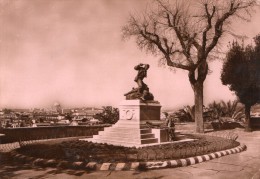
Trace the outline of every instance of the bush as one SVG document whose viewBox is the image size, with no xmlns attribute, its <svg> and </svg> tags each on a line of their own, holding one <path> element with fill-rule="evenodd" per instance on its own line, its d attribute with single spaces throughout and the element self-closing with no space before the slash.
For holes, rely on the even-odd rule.
<svg viewBox="0 0 260 179">
<path fill-rule="evenodd" d="M 95 115 L 94 118 L 99 120 L 103 122 L 103 123 L 114 124 L 119 120 L 119 110 L 118 108 L 114 108 L 111 106 L 105 106 L 104 108 L 103 106 L 103 110 L 102 112 Z"/>
<path fill-rule="evenodd" d="M 176 119 L 174 120 L 178 120 L 178 122 L 194 122 L 195 120 L 195 107 L 193 106 L 186 105 L 188 106 L 185 106 L 181 109 L 180 109 L 173 114 L 172 117 Z"/>
<path fill-rule="evenodd" d="M 207 112 L 208 110 L 208 116 L 210 117 L 206 118 L 212 121 L 214 120 L 218 120 L 222 122 L 228 122 L 226 121 L 232 122 L 236 121 L 237 122 L 241 122 L 244 120 L 245 116 L 243 112 L 244 108 L 244 107 L 237 105 L 239 104 L 237 100 L 233 101 L 231 101 L 225 102 L 224 101 L 218 102 L 214 101 L 208 105 Z"/>
<path fill-rule="evenodd" d="M 191 139 L 195 139 L 197 140 L 186 142 L 176 143 L 172 143 L 161 145 L 150 146 L 139 148 L 131 147 L 113 146 L 115 145 L 101 144 L 76 140 L 50 144 L 49 143 L 35 144 L 28 145 L 17 149 L 18 153 L 30 156 L 39 158 L 50 159 L 54 158 L 60 160 L 66 160 L 70 162 L 78 162 L 76 161 L 85 162 L 116 162 L 114 161 L 122 162 L 126 162 L 139 161 L 139 162 L 151 160 L 177 159 L 199 155 L 235 147 L 239 145 L 239 143 L 234 141 L 229 140 L 218 137 L 199 135 L 185 135 Z"/>
</svg>

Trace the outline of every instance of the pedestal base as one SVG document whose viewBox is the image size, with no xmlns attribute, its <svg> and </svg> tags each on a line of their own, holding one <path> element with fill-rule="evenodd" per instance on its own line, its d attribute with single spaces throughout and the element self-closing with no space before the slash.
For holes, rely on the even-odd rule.
<svg viewBox="0 0 260 179">
<path fill-rule="evenodd" d="M 158 132 L 155 132 L 145 124 L 147 120 L 148 121 L 160 121 L 160 111 L 161 105 L 156 101 L 151 101 L 143 102 L 139 100 L 124 100 L 120 105 L 119 111 L 120 113 L 120 118 L 118 122 L 112 126 L 104 129 L 104 131 L 100 131 L 98 135 L 93 136 L 93 139 L 89 139 L 90 141 L 100 143 L 104 143 L 129 147 L 138 147 L 149 144 L 154 144 L 166 141 L 167 140 L 160 137 L 160 133 L 158 137 Z M 166 136 L 165 132 L 163 135 Z M 156 137 L 155 134 L 156 133 Z"/>
</svg>

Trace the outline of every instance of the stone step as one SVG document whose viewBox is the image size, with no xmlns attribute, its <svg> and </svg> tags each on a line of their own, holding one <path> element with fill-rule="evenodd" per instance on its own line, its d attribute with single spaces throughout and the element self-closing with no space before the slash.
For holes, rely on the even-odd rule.
<svg viewBox="0 0 260 179">
<path fill-rule="evenodd" d="M 118 127 L 122 127 L 137 128 L 141 129 L 148 128 L 149 128 L 149 126 L 145 124 L 135 123 L 130 123 L 120 122 L 113 125 L 114 126 Z"/>
<path fill-rule="evenodd" d="M 146 134 L 141 134 L 141 139 L 152 138 L 154 138 L 154 134 L 150 133 L 144 133 Z"/>
<path fill-rule="evenodd" d="M 111 128 L 106 128 L 104 129 L 105 133 L 107 131 L 111 132 L 114 131 L 121 133 L 137 133 L 144 134 L 151 133 L 151 129 L 150 128 L 142 129 L 135 129 L 129 128 L 123 127 L 125 128 L 121 127 L 109 127 Z"/>
<path fill-rule="evenodd" d="M 111 137 L 116 136 L 125 137 L 125 138 L 129 137 L 134 138 L 132 137 L 144 139 L 145 138 L 154 138 L 154 134 L 152 133 L 147 133 L 143 134 L 137 133 L 121 133 L 114 131 L 99 131 L 98 135 L 113 136 Z"/>
<path fill-rule="evenodd" d="M 141 141 L 139 140 L 134 140 L 128 141 L 130 140 L 124 140 L 121 138 L 105 138 L 101 137 L 99 138 L 93 138 L 92 142 L 104 143 L 117 145 L 121 145 L 125 144 L 134 145 L 132 146 L 136 145 L 145 144 L 158 143 L 158 139 L 155 138 L 141 139 Z"/>
<path fill-rule="evenodd" d="M 122 140 L 126 141 L 124 140 L 130 140 L 128 141 L 135 140 L 139 140 L 137 141 L 144 140 L 154 138 L 155 138 L 153 134 L 143 135 L 139 136 L 127 135 L 128 136 L 124 135 L 118 135 L 102 134 L 98 134 L 100 135 L 95 135 L 92 137 L 96 139 L 99 138 L 107 138 L 105 139 L 113 138 Z"/>
<path fill-rule="evenodd" d="M 129 128 L 115 127 L 110 127 L 112 128 L 107 128 L 103 131 L 106 132 L 113 132 L 111 131 L 115 132 L 126 133 L 127 132 L 136 133 L 140 133 L 141 131 L 140 130 L 142 129 L 135 129 Z"/>
<path fill-rule="evenodd" d="M 137 126 L 127 125 L 114 125 L 110 127 L 107 127 L 104 129 L 109 128 L 130 128 L 135 130 L 142 129 L 150 129 L 148 128 L 150 127 L 146 126 L 147 127 L 138 125 Z"/>
<path fill-rule="evenodd" d="M 95 139 L 94 139 L 90 141 L 100 143 L 105 143 L 113 145 L 123 146 L 132 147 L 141 145 L 140 143 L 126 142 L 109 140 Z"/>
<path fill-rule="evenodd" d="M 124 142 L 128 143 L 128 141 L 131 141 L 133 143 L 140 143 L 141 141 L 141 144 L 153 143 L 159 140 L 155 138 L 152 138 L 140 139 L 132 138 L 112 137 L 103 136 L 99 136 L 97 137 L 93 137 L 94 140 L 101 140 L 99 139 L 106 141 L 111 141 L 111 140 L 119 142 L 125 141 Z"/>
<path fill-rule="evenodd" d="M 150 138 L 146 139 L 141 139 L 141 144 L 147 144 L 154 143 L 158 143 L 158 139 L 156 138 Z"/>
<path fill-rule="evenodd" d="M 180 135 L 180 132 L 175 132 L 175 135 Z"/>
<path fill-rule="evenodd" d="M 137 141 L 149 139 L 158 139 L 156 138 L 155 138 L 154 134 L 150 133 L 152 134 L 141 134 L 140 136 L 128 135 L 119 134 L 113 133 L 106 133 L 104 134 L 94 135 L 93 138 L 98 139 L 98 138 L 107 139 L 115 139 L 125 141 Z M 186 137 L 187 136 L 183 135 L 176 134 L 176 140 L 179 140 L 186 139 Z"/>
<path fill-rule="evenodd" d="M 188 138 L 184 135 L 176 135 L 176 140 L 182 140 Z"/>
</svg>

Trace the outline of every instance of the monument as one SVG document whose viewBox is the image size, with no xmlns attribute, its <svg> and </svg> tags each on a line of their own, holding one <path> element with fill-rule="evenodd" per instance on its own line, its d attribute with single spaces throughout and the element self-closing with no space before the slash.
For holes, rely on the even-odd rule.
<svg viewBox="0 0 260 179">
<path fill-rule="evenodd" d="M 139 147 L 151 144 L 156 144 L 168 141 L 168 136 L 167 129 L 153 129 L 146 125 L 147 122 L 160 122 L 161 106 L 159 102 L 154 100 L 154 96 L 149 90 L 148 86 L 143 81 L 147 76 L 147 71 L 149 68 L 149 64 L 139 64 L 133 68 L 138 71 L 137 75 L 134 80 L 137 84 L 137 88 L 132 88 L 132 90 L 125 94 L 126 99 L 120 103 L 119 108 L 120 117 L 118 122 L 112 126 L 104 129 L 104 131 L 99 131 L 99 135 L 94 135 L 92 139 L 85 139 L 93 142 L 102 143 L 125 146 L 130 147 Z"/>
</svg>

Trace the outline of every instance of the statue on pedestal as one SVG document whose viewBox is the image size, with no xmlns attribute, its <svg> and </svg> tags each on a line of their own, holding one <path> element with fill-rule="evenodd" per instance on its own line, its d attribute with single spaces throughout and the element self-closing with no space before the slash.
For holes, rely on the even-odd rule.
<svg viewBox="0 0 260 179">
<path fill-rule="evenodd" d="M 129 92 L 125 94 L 127 100 L 136 99 L 141 99 L 143 101 L 150 100 L 154 100 L 154 98 L 153 94 L 149 92 L 149 88 L 148 87 L 143 81 L 144 78 L 147 77 L 147 71 L 149 68 L 150 67 L 149 64 L 144 64 L 140 63 L 140 64 L 134 67 L 134 69 L 138 71 L 137 75 L 134 80 L 137 83 L 138 87 L 139 88 L 134 88 Z"/>
</svg>

